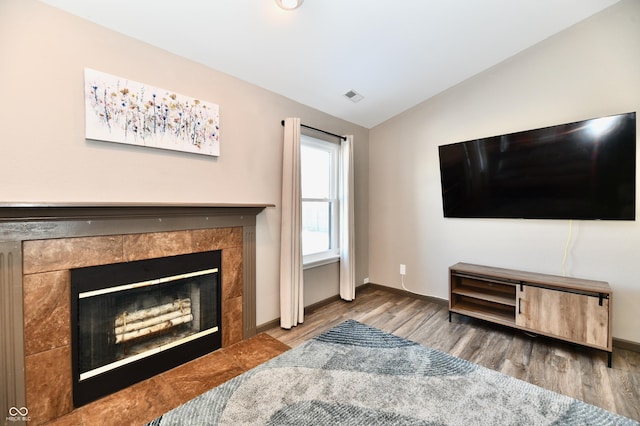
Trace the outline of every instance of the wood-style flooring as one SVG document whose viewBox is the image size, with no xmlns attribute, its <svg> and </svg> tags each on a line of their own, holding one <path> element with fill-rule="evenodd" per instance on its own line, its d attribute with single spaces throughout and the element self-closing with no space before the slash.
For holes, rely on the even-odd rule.
<svg viewBox="0 0 640 426">
<path fill-rule="evenodd" d="M 375 286 L 360 290 L 353 302 L 335 301 L 306 314 L 304 323 L 288 330 L 275 327 L 265 331 L 288 346 L 294 347 L 347 319 L 353 319 L 380 329 L 542 387 L 592 404 L 640 422 L 640 353 L 614 347 L 612 368 L 607 368 L 607 357 L 605 352 L 581 347 L 546 338 L 527 335 L 520 331 L 494 325 L 454 314 L 450 323 L 446 304 L 388 290 Z"/>
<path fill-rule="evenodd" d="M 354 302 L 335 301 L 307 313 L 304 323 L 290 330 L 274 327 L 253 338 L 220 350 L 89 404 L 48 423 L 55 426 L 100 425 L 140 425 L 255 366 L 313 337 L 347 319 L 353 319 L 484 366 L 640 421 L 640 353 L 614 348 L 612 369 L 607 368 L 605 352 L 578 347 L 548 339 L 531 337 L 519 332 L 455 315 L 449 324 L 447 305 L 376 287 L 369 287 L 359 291 Z M 34 412 L 31 424 L 42 424 Z"/>
</svg>

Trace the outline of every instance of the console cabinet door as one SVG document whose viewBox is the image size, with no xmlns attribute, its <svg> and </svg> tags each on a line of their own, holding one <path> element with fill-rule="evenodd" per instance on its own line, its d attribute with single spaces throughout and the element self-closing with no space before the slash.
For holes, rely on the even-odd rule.
<svg viewBox="0 0 640 426">
<path fill-rule="evenodd" d="M 609 299 L 602 299 L 602 306 L 599 297 L 525 285 L 517 286 L 516 313 L 516 325 L 545 334 L 558 337 L 573 342 L 591 345 L 607 349 L 609 340 Z"/>
</svg>

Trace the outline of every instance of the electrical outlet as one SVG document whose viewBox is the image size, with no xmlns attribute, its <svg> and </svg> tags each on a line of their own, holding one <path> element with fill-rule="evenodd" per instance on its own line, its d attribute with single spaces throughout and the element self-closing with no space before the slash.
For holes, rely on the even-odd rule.
<svg viewBox="0 0 640 426">
<path fill-rule="evenodd" d="M 406 265 L 404 264 L 400 264 L 400 274 L 402 275 L 406 275 Z"/>
<path fill-rule="evenodd" d="M 370 282 L 368 277 L 366 277 L 365 279 L 364 277 L 363 284 L 368 284 Z"/>
</svg>

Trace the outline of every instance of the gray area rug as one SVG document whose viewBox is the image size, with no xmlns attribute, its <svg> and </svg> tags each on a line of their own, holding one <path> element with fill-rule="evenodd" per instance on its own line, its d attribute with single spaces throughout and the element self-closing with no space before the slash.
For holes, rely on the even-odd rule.
<svg viewBox="0 0 640 426">
<path fill-rule="evenodd" d="M 181 425 L 404 425 L 640 425 L 634 421 L 599 408 L 516 379 L 352 320 L 348 320 L 315 338 L 215 388 L 163 415 L 149 424 L 154 426 Z"/>
</svg>

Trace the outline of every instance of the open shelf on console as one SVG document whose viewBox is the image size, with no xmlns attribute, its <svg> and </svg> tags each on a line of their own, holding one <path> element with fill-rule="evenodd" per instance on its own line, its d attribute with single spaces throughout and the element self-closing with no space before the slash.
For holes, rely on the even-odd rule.
<svg viewBox="0 0 640 426">
<path fill-rule="evenodd" d="M 460 287 L 452 289 L 452 293 L 458 295 L 463 296 L 474 299 L 482 300 L 498 304 L 515 307 L 515 295 L 506 295 L 500 292 L 495 292 L 489 288 L 487 291 L 482 291 L 471 288 Z"/>
<path fill-rule="evenodd" d="M 515 308 L 510 311 L 497 309 L 491 310 L 487 309 L 487 307 L 479 304 L 467 301 L 457 302 L 451 310 L 453 312 L 496 323 L 508 325 L 515 325 Z"/>
<path fill-rule="evenodd" d="M 489 277 L 480 277 L 451 271 L 451 311 L 495 322 L 510 324 L 515 324 L 516 291 L 516 287 L 513 283 L 502 281 Z"/>
</svg>

